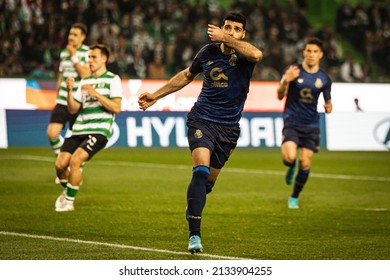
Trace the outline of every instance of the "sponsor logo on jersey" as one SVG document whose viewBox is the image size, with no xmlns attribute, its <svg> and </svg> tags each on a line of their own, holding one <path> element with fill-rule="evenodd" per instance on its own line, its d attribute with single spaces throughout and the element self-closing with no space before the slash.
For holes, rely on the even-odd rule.
<svg viewBox="0 0 390 280">
<path fill-rule="evenodd" d="M 210 78 L 215 82 L 212 82 L 212 86 L 215 87 L 219 88 L 228 87 L 228 82 L 224 82 L 227 81 L 228 81 L 228 77 L 223 73 L 223 69 L 218 67 L 214 67 L 210 72 Z M 221 81 L 224 80 L 226 81 Z"/>
</svg>

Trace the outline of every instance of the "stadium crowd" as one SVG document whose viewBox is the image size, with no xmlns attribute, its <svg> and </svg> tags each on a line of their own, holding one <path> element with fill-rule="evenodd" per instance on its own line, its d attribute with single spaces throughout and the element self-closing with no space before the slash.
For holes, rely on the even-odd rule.
<svg viewBox="0 0 390 280">
<path fill-rule="evenodd" d="M 188 66 L 197 50 L 209 41 L 206 30 L 207 23 L 218 24 L 225 12 L 217 0 L 210 0 L 203 5 L 199 1 L 171 0 L 162 1 L 154 0 L 135 1 L 127 0 L 66 0 L 54 1 L 32 0 L 0 0 L 0 76 L 28 76 L 48 78 L 57 76 L 60 50 L 65 46 L 69 27 L 76 22 L 83 22 L 89 28 L 86 44 L 104 43 L 110 46 L 112 53 L 107 67 L 122 78 L 135 78 L 166 79 L 172 74 Z M 343 77 L 353 72 L 347 69 L 342 76 L 340 69 L 342 65 L 349 62 L 338 39 L 340 35 L 350 41 L 363 58 L 363 63 L 358 63 L 357 67 L 361 73 L 360 78 L 354 78 L 350 81 L 371 81 L 372 65 L 376 64 L 379 72 L 377 81 L 381 81 L 390 75 L 390 10 L 388 2 L 373 1 L 367 8 L 362 4 L 353 7 L 345 0 L 338 10 L 334 26 L 326 25 L 315 31 L 308 20 L 305 0 L 290 0 L 283 5 L 273 0 L 271 5 L 265 5 L 263 0 L 252 1 L 236 0 L 227 10 L 239 10 L 248 17 L 250 23 L 247 27 L 247 40 L 263 50 L 265 60 L 257 65 L 253 76 L 253 80 L 279 80 L 285 66 L 295 62 L 300 62 L 301 56 L 300 52 L 306 38 L 316 36 L 323 40 L 325 55 L 322 66 L 332 77 L 335 81 L 348 81 Z"/>
</svg>

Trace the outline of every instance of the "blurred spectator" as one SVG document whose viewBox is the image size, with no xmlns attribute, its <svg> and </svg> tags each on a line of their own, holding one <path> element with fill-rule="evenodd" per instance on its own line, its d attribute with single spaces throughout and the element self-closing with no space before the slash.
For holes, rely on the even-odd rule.
<svg viewBox="0 0 390 280">
<path fill-rule="evenodd" d="M 110 65 L 116 68 L 120 76 L 137 78 L 149 76 L 148 65 L 155 63 L 154 56 L 161 56 L 167 76 L 188 65 L 195 51 L 201 46 L 210 42 L 204 27 L 207 23 L 219 23 L 225 11 L 217 0 L 208 0 L 205 5 L 199 1 L 186 1 L 174 0 L 166 1 L 146 0 L 142 1 L 120 0 L 62 0 L 54 1 L 32 0 L 0 1 L 0 45 L 2 49 L 0 55 L 0 69 L 5 73 L 18 71 L 5 69 L 5 57 L 10 53 L 15 55 L 14 59 L 22 65 L 22 75 L 30 75 L 32 70 L 40 68 L 40 63 L 44 63 L 46 69 L 57 71 L 59 58 L 58 50 L 66 46 L 67 32 L 73 22 L 81 21 L 88 26 L 90 31 L 85 44 L 100 42 L 110 45 L 113 55 Z M 339 79 L 337 68 L 343 58 L 343 51 L 338 37 L 349 40 L 362 55 L 365 60 L 362 65 L 378 65 L 378 71 L 372 71 L 372 67 L 364 66 L 364 73 L 375 73 L 384 78 L 389 76 L 390 66 L 390 34 L 388 1 L 373 0 L 367 7 L 362 4 L 351 6 L 348 0 L 344 0 L 337 11 L 334 29 L 331 25 L 327 25 L 314 32 L 307 16 L 306 0 L 268 1 L 259 0 L 255 1 L 235 0 L 225 9 L 242 11 L 249 19 L 247 40 L 253 43 L 265 52 L 264 65 L 255 70 L 254 79 L 279 79 L 286 61 L 299 62 L 301 49 L 305 38 L 316 36 L 323 40 L 325 58 L 323 62 L 325 70 Z"/>
<path fill-rule="evenodd" d="M 161 56 L 156 56 L 158 55 L 154 56 L 154 60 L 149 64 L 148 65 L 148 70 L 147 68 L 148 73 L 147 78 L 154 79 L 165 79 L 167 78 L 166 73 L 166 68 L 164 64 Z"/>
<path fill-rule="evenodd" d="M 353 8 L 349 5 L 349 0 L 343 0 L 342 5 L 338 8 L 336 16 L 336 29 L 340 34 L 345 35 L 350 31 L 351 22 L 354 16 L 354 12 Z"/>
<path fill-rule="evenodd" d="M 363 69 L 362 69 L 361 65 L 356 62 L 352 56 L 348 55 L 346 58 L 345 62 L 341 64 L 340 71 L 340 75 L 342 79 L 343 82 L 362 82 L 364 79 Z"/>
<path fill-rule="evenodd" d="M 31 76 L 35 78 L 54 78 L 55 76 L 53 71 L 46 69 L 46 68 L 45 64 L 41 63 L 36 63 L 38 64 L 33 65 L 33 68 L 31 72 Z"/>
<path fill-rule="evenodd" d="M 14 54 L 11 54 L 6 57 L 6 58 L 3 65 L 3 71 L 6 76 L 19 76 L 24 74 L 23 67 L 20 61 L 21 60 L 18 60 Z"/>
<path fill-rule="evenodd" d="M 147 69 L 146 63 L 142 55 L 142 50 L 140 49 L 136 49 L 133 53 L 132 59 L 128 61 L 129 63 L 128 67 L 126 69 L 131 77 L 135 77 L 141 79 L 146 79 Z"/>
</svg>

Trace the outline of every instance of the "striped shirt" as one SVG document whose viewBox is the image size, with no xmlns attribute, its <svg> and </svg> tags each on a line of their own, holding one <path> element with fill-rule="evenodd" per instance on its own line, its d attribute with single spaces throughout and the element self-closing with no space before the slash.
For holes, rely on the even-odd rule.
<svg viewBox="0 0 390 280">
<path fill-rule="evenodd" d="M 56 100 L 56 104 L 67 105 L 67 94 L 66 79 L 69 77 L 74 77 L 75 81 L 73 89 L 74 93 L 77 89 L 81 78 L 79 76 L 75 68 L 73 63 L 70 59 L 70 55 L 68 49 L 63 49 L 60 54 L 60 59 L 59 72 L 62 73 L 62 78 L 60 87 L 58 91 L 58 95 Z M 79 59 L 81 65 L 88 63 L 89 47 L 85 45 L 81 45 L 76 51 L 76 55 Z"/>
<path fill-rule="evenodd" d="M 115 114 L 106 110 L 96 98 L 87 94 L 82 92 L 81 87 L 86 84 L 92 86 L 99 93 L 110 99 L 118 98 L 122 98 L 123 90 L 119 76 L 107 71 L 103 74 L 96 78 L 92 76 L 82 79 L 77 90 L 73 95 L 73 98 L 83 106 L 73 126 L 72 135 L 101 134 L 108 138 L 111 136 L 112 125 L 115 118 Z"/>
</svg>

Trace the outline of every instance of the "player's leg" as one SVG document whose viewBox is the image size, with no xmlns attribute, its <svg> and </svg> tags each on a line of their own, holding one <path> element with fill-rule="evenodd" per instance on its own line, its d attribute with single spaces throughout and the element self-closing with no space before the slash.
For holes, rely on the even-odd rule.
<svg viewBox="0 0 390 280">
<path fill-rule="evenodd" d="M 69 183 L 73 186 L 80 186 L 80 184 L 82 180 L 82 176 L 83 174 L 80 169 L 81 165 L 89 159 L 89 155 L 84 149 L 80 148 L 78 148 L 72 156 L 70 162 L 70 166 Z"/>
<path fill-rule="evenodd" d="M 68 181 L 69 174 L 69 170 L 68 168 L 70 160 L 72 155 L 70 152 L 64 151 L 62 152 L 60 152 L 56 159 L 55 167 L 57 176 L 60 180 L 62 186 L 65 188 Z"/>
<path fill-rule="evenodd" d="M 59 197 L 56 199 L 55 206 L 56 211 L 58 211 L 65 202 L 69 173 L 69 169 L 68 168 L 71 157 L 72 154 L 68 152 L 64 151 L 58 155 L 56 161 L 55 166 L 57 175 L 57 179 L 58 177 L 60 183 L 64 189 L 61 193 Z"/>
<path fill-rule="evenodd" d="M 294 187 L 292 194 L 289 201 L 289 208 L 298 208 L 298 198 L 304 187 L 309 177 L 311 165 L 312 158 L 314 153 L 318 152 L 320 141 L 318 128 L 303 128 L 298 131 L 300 138 L 300 142 L 299 143 L 300 147 L 299 164 L 299 169 L 296 176 Z"/>
<path fill-rule="evenodd" d="M 210 168 L 210 176 L 209 174 L 208 180 L 206 184 L 206 194 L 209 194 L 212 190 L 216 182 L 218 176 L 221 170 L 219 167 L 219 169 L 211 167 Z"/>
<path fill-rule="evenodd" d="M 286 141 L 281 145 L 282 158 L 284 165 L 288 167 L 285 178 L 286 184 L 290 185 L 293 183 L 294 179 L 296 166 L 297 148 L 297 144 L 293 141 Z"/>
<path fill-rule="evenodd" d="M 58 155 L 63 144 L 64 140 L 60 133 L 61 133 L 61 131 L 69 120 L 70 115 L 65 105 L 56 104 L 51 113 L 49 124 L 47 128 L 47 136 L 49 140 L 51 146 L 55 155 Z"/>
<path fill-rule="evenodd" d="M 313 151 L 307 148 L 301 148 L 300 152 L 299 163 L 299 170 L 298 170 L 292 194 L 289 200 L 289 208 L 298 208 L 298 198 L 304 187 L 309 177 L 312 157 L 313 157 L 314 153 Z"/>
<path fill-rule="evenodd" d="M 56 104 L 56 105 L 52 111 L 49 124 L 47 128 L 47 136 L 51 147 L 53 151 L 56 156 L 60 153 L 61 148 L 64 142 L 64 137 L 62 137 L 61 132 L 69 118 L 69 113 L 65 105 Z M 56 184 L 60 184 L 60 179 L 56 176 L 55 181 Z"/>
<path fill-rule="evenodd" d="M 63 128 L 63 124 L 59 123 L 49 123 L 48 127 L 47 128 L 47 136 L 49 140 L 49 142 L 55 155 L 58 155 L 60 152 L 61 147 L 63 144 L 64 140 L 60 133 Z"/>
<path fill-rule="evenodd" d="M 68 181 L 69 177 L 69 166 L 71 159 L 72 155 L 82 141 L 77 137 L 71 137 L 66 139 L 61 149 L 61 151 L 57 158 L 55 166 L 56 168 L 57 176 L 60 180 L 60 182 L 64 189 L 61 194 L 57 199 L 55 203 L 55 211 L 69 211 L 75 208 L 69 206 L 67 210 L 63 210 L 65 206 Z"/>
<path fill-rule="evenodd" d="M 65 200 L 62 206 L 56 208 L 56 211 L 70 211 L 74 210 L 74 204 L 75 198 L 79 190 L 81 184 L 82 178 L 82 173 L 80 169 L 81 164 L 89 159 L 89 155 L 86 151 L 79 147 L 73 154 L 71 158 L 69 163 L 70 169 L 69 178 L 66 189 L 65 196 Z"/>
<path fill-rule="evenodd" d="M 91 159 L 95 154 L 105 147 L 108 141 L 106 137 L 102 135 L 95 134 L 91 134 L 84 137 L 82 142 L 72 155 L 69 165 L 70 167 L 69 181 L 67 185 L 66 199 L 73 203 L 80 187 L 83 177 L 83 173 L 80 168 L 84 162 Z"/>
<path fill-rule="evenodd" d="M 206 195 L 210 193 L 212 190 L 215 184 L 217 178 L 219 174 L 221 169 L 218 169 L 210 167 L 210 174 L 209 176 L 205 188 L 206 186 Z M 186 208 L 186 216 L 187 222 L 189 219 L 189 211 L 187 206 Z"/>
<path fill-rule="evenodd" d="M 216 141 L 214 141 L 215 145 L 212 153 L 210 159 L 210 173 L 206 187 L 206 192 L 207 194 L 211 192 L 214 186 L 219 175 L 221 170 L 230 157 L 237 145 L 238 139 L 240 135 L 240 130 L 239 126 L 228 127 L 215 126 L 214 131 Z"/>
<path fill-rule="evenodd" d="M 187 199 L 188 219 L 190 235 L 189 244 L 188 250 L 192 253 L 198 252 L 202 252 L 202 246 L 200 242 L 201 233 L 201 222 L 202 214 L 206 201 L 206 185 L 210 172 L 209 163 L 210 165 L 210 149 L 202 147 L 198 147 L 192 151 L 193 171 L 192 178 L 187 190 Z"/>
</svg>

